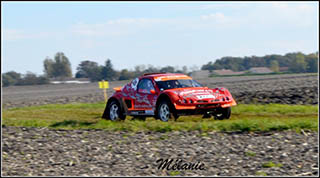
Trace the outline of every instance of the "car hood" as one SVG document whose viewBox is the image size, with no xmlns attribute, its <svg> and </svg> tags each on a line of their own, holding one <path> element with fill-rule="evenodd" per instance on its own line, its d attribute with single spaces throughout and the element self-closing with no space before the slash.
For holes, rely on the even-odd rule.
<svg viewBox="0 0 320 178">
<path fill-rule="evenodd" d="M 221 101 L 219 100 L 225 97 L 225 95 L 221 89 L 209 89 L 206 87 L 197 87 L 195 88 L 184 88 L 174 89 L 168 90 L 168 92 L 173 93 L 183 99 L 202 100 L 210 100 Z"/>
</svg>

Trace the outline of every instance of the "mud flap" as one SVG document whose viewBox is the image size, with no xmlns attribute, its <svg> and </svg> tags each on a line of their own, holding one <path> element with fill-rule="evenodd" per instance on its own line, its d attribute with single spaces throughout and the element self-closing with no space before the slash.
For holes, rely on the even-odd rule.
<svg viewBox="0 0 320 178">
<path fill-rule="evenodd" d="M 103 118 L 107 119 L 107 113 L 108 103 L 107 103 L 104 111 L 102 117 Z"/>
<path fill-rule="evenodd" d="M 120 109 L 123 113 L 123 109 L 125 109 L 125 114 L 127 112 L 127 108 L 123 106 L 127 106 L 124 104 L 123 105 L 123 99 L 119 101 L 122 101 L 122 102 L 117 101 L 119 100 L 113 99 L 109 99 L 107 103 L 104 111 L 102 117 L 103 118 L 107 119 L 108 117 L 108 107 L 111 102 L 114 101 L 118 102 L 120 105 Z"/>
</svg>

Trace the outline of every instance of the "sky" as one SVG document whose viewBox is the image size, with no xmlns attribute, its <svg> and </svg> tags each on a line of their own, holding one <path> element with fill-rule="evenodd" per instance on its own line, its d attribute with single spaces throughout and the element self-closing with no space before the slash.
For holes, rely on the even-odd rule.
<svg viewBox="0 0 320 178">
<path fill-rule="evenodd" d="M 319 2 L 184 2 L 143 2 L 1 2 L 1 51 L 2 73 L 14 70 L 20 73 L 32 72 L 39 75 L 43 74 L 43 62 L 46 57 L 53 58 L 57 52 L 63 52 L 70 60 L 74 74 L 81 61 L 87 60 L 94 61 L 101 65 L 109 58 L 115 69 L 119 70 L 127 68 L 133 70 L 136 65 L 152 65 L 156 67 L 174 66 L 179 69 L 186 65 L 189 69 L 199 68 L 204 64 L 226 56 L 242 57 L 247 56 L 262 56 L 270 54 L 279 54 L 283 55 L 290 52 L 301 52 L 309 54 L 318 51 L 319 45 L 319 9 Z"/>
</svg>

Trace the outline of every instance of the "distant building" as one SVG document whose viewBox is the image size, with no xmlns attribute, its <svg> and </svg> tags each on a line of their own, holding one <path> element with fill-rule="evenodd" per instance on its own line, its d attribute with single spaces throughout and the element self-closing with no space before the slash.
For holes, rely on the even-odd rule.
<svg viewBox="0 0 320 178">
<path fill-rule="evenodd" d="M 85 83 L 90 83 L 90 80 L 87 78 L 52 78 L 51 80 L 50 78 L 50 83 L 53 84 L 57 84 L 72 83 L 82 84 Z"/>
<path fill-rule="evenodd" d="M 208 78 L 209 74 L 210 74 L 209 70 L 201 70 L 199 71 L 194 71 L 191 73 L 191 77 L 195 79 Z"/>
<path fill-rule="evenodd" d="M 279 71 L 282 72 L 287 72 L 289 69 L 289 67 L 279 67 Z"/>
<path fill-rule="evenodd" d="M 272 73 L 273 71 L 266 67 L 253 67 L 249 69 L 249 72 L 252 73 L 260 74 L 265 73 Z"/>
<path fill-rule="evenodd" d="M 235 72 L 231 70 L 227 69 L 224 69 L 220 70 L 213 70 L 212 73 L 216 75 L 237 75 L 244 74 L 244 72 Z"/>
</svg>

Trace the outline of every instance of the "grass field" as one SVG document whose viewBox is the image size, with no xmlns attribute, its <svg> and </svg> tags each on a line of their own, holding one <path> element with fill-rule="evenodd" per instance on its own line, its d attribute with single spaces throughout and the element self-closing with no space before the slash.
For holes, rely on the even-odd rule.
<svg viewBox="0 0 320 178">
<path fill-rule="evenodd" d="M 230 120 L 201 119 L 202 116 L 182 116 L 176 121 L 162 122 L 151 117 L 144 121 L 133 120 L 129 116 L 125 121 L 117 122 L 108 121 L 101 118 L 105 105 L 104 103 L 88 104 L 80 103 L 78 104 L 55 104 L 9 109 L 2 112 L 2 124 L 8 126 L 41 127 L 47 127 L 61 129 L 105 129 L 115 131 L 115 130 L 138 131 L 159 131 L 164 132 L 168 131 L 183 130 L 187 131 L 192 130 L 199 130 L 204 132 L 211 131 L 272 131 L 291 130 L 300 131 L 300 129 L 318 131 L 318 105 L 313 106 L 309 105 L 287 105 L 279 104 L 257 105 L 252 105 L 240 104 L 232 108 L 232 114 Z"/>
</svg>

